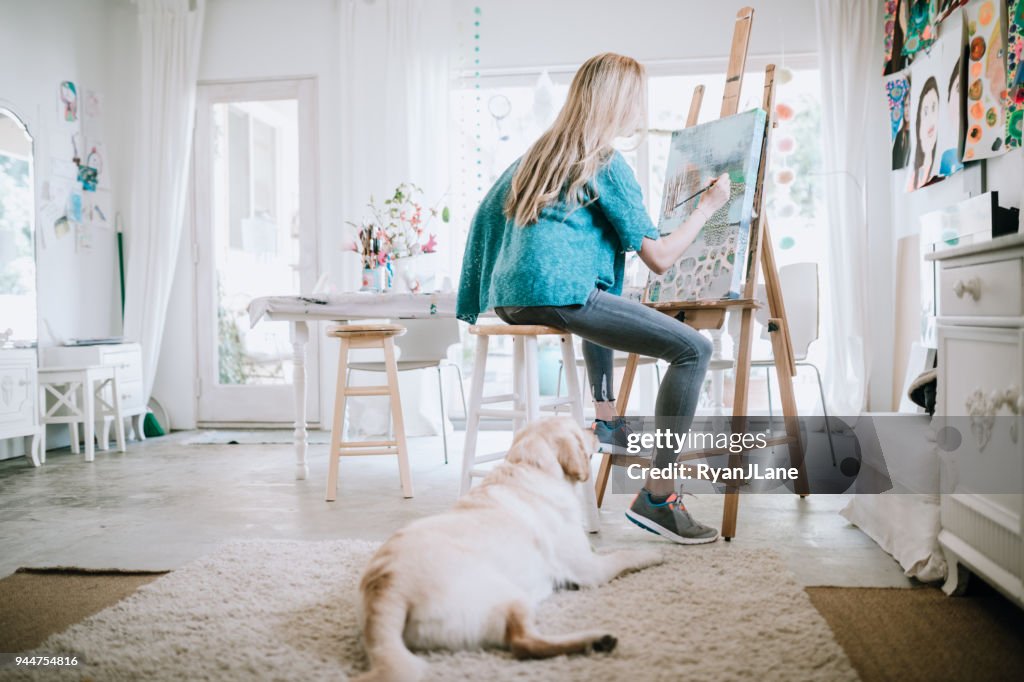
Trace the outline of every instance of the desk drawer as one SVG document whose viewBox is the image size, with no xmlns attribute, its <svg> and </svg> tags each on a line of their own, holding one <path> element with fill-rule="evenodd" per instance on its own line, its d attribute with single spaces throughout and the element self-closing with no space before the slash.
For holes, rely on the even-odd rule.
<svg viewBox="0 0 1024 682">
<path fill-rule="evenodd" d="M 940 316 L 998 316 L 1015 317 L 1024 315 L 1024 295 L 1024 264 L 1020 258 L 957 266 L 945 263 L 940 273 L 939 296 Z"/>
<path fill-rule="evenodd" d="M 102 351 L 100 358 L 101 364 L 108 365 L 112 365 L 117 368 L 118 381 L 124 383 L 142 380 L 141 353 L 137 350 L 119 350 Z"/>
<path fill-rule="evenodd" d="M 121 382 L 119 378 L 118 390 L 121 401 L 121 410 L 126 411 L 133 410 L 144 406 L 143 399 L 143 385 L 141 381 Z"/>
</svg>

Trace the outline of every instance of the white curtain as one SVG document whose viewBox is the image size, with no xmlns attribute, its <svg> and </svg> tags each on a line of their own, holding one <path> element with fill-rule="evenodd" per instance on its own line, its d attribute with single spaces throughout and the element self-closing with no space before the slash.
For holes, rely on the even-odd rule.
<svg viewBox="0 0 1024 682">
<path fill-rule="evenodd" d="M 126 238 L 128 242 L 124 331 L 126 338 L 141 343 L 144 369 L 144 389 L 147 400 L 153 387 L 184 218 L 192 143 L 196 88 L 205 0 L 137 0 L 139 37 L 139 94 L 134 151 L 134 164 L 130 211 Z"/>
<path fill-rule="evenodd" d="M 828 255 L 822 278 L 825 301 L 823 315 L 827 370 L 824 376 L 830 414 L 855 417 L 865 408 L 870 367 L 866 339 L 868 324 L 866 303 L 869 279 L 869 223 L 866 211 L 870 146 L 883 141 L 875 139 L 873 128 L 865 122 L 876 119 L 871 108 L 879 105 L 880 77 L 872 77 L 881 73 L 881 2 L 854 2 L 847 0 L 817 0 L 817 33 L 822 95 L 822 123 L 824 150 L 824 178 L 828 210 L 827 231 Z"/>
<path fill-rule="evenodd" d="M 353 237 L 341 227 L 347 221 L 357 222 L 366 217 L 366 204 L 372 195 L 378 203 L 389 196 L 401 182 L 411 182 L 422 189 L 424 206 L 433 206 L 444 198 L 449 189 L 449 132 L 450 56 L 453 21 L 450 0 L 340 0 L 340 47 L 342 155 L 340 242 Z M 440 414 L 436 400 L 436 375 L 432 370 L 401 373 L 401 390 L 407 436 L 440 434 Z M 349 429 L 364 436 L 387 428 L 385 400 L 372 398 L 349 404 Z M 357 289 L 361 273 L 358 259 L 351 254 L 342 254 L 339 266 L 330 275 L 338 289 Z M 435 222 L 440 251 L 450 247 L 453 241 L 446 224 Z M 353 383 L 379 383 L 381 376 L 362 376 L 353 374 Z M 445 388 L 450 408 L 458 390 Z"/>
</svg>

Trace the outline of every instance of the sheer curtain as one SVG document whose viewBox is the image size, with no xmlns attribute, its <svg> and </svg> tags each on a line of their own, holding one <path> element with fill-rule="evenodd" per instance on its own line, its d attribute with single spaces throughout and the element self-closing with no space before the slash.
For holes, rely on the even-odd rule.
<svg viewBox="0 0 1024 682">
<path fill-rule="evenodd" d="M 339 0 L 342 152 L 342 173 L 339 189 L 343 201 L 337 232 L 339 244 L 354 237 L 343 224 L 366 218 L 366 203 L 372 195 L 380 203 L 402 182 L 410 182 L 423 189 L 422 201 L 426 207 L 441 201 L 449 189 L 449 130 L 450 56 L 453 28 L 450 0 Z M 441 423 L 434 372 L 402 372 L 400 383 L 407 436 L 440 434 Z M 385 399 L 369 398 L 349 405 L 349 429 L 363 435 L 381 432 L 387 428 Z M 358 289 L 361 272 L 358 258 L 343 252 L 331 276 L 338 289 Z M 439 249 L 449 248 L 453 241 L 447 232 L 449 225 L 437 222 L 432 225 L 438 233 Z M 363 376 L 353 374 L 353 383 L 378 383 L 381 377 Z M 457 395 L 449 385 L 445 395 Z M 329 350 L 326 366 L 334 362 Z"/>
<path fill-rule="evenodd" d="M 139 101 L 134 153 L 134 168 L 127 238 L 128 244 L 124 333 L 126 338 L 140 343 L 142 348 L 145 395 L 148 399 L 153 387 L 184 218 L 195 106 L 196 86 L 205 4 L 205 0 L 137 0 L 139 37 Z"/>
<path fill-rule="evenodd" d="M 824 379 L 831 415 L 858 416 L 866 405 L 870 366 L 866 336 L 868 328 L 867 309 L 869 278 L 869 221 L 866 213 L 870 146 L 881 142 L 868 122 L 876 119 L 871 108 L 879 106 L 878 90 L 880 79 L 870 77 L 881 70 L 881 2 L 851 2 L 847 0 L 816 0 L 818 49 L 822 94 L 822 124 L 824 148 L 824 177 L 828 209 L 827 222 L 828 255 L 822 279 L 826 304 L 824 308 L 827 368 Z"/>
</svg>

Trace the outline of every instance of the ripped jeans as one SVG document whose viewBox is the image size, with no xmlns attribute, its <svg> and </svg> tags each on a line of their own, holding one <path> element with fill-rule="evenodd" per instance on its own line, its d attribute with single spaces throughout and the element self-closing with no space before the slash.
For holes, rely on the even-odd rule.
<svg viewBox="0 0 1024 682">
<path fill-rule="evenodd" d="M 567 306 L 497 307 L 494 312 L 508 324 L 538 324 L 563 329 L 582 338 L 583 354 L 595 401 L 614 401 L 613 349 L 665 360 L 670 365 L 662 381 L 655 406 L 655 417 L 669 418 L 667 422 L 657 421 L 681 432 L 688 429 L 696 411 L 703 382 L 712 352 L 712 342 L 687 324 L 635 301 L 595 289 L 584 304 Z M 663 453 L 659 453 L 655 464 L 662 465 Z"/>
</svg>

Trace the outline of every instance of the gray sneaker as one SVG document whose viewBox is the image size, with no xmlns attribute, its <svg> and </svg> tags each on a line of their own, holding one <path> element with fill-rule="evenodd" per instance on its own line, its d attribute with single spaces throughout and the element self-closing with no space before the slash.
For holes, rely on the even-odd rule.
<svg viewBox="0 0 1024 682">
<path fill-rule="evenodd" d="M 680 544 L 701 544 L 713 542 L 718 538 L 719 530 L 703 525 L 693 519 L 676 493 L 671 494 L 666 500 L 660 503 L 653 502 L 649 491 L 644 487 L 634 500 L 631 506 L 625 513 L 630 521 L 644 529 Z"/>
</svg>

